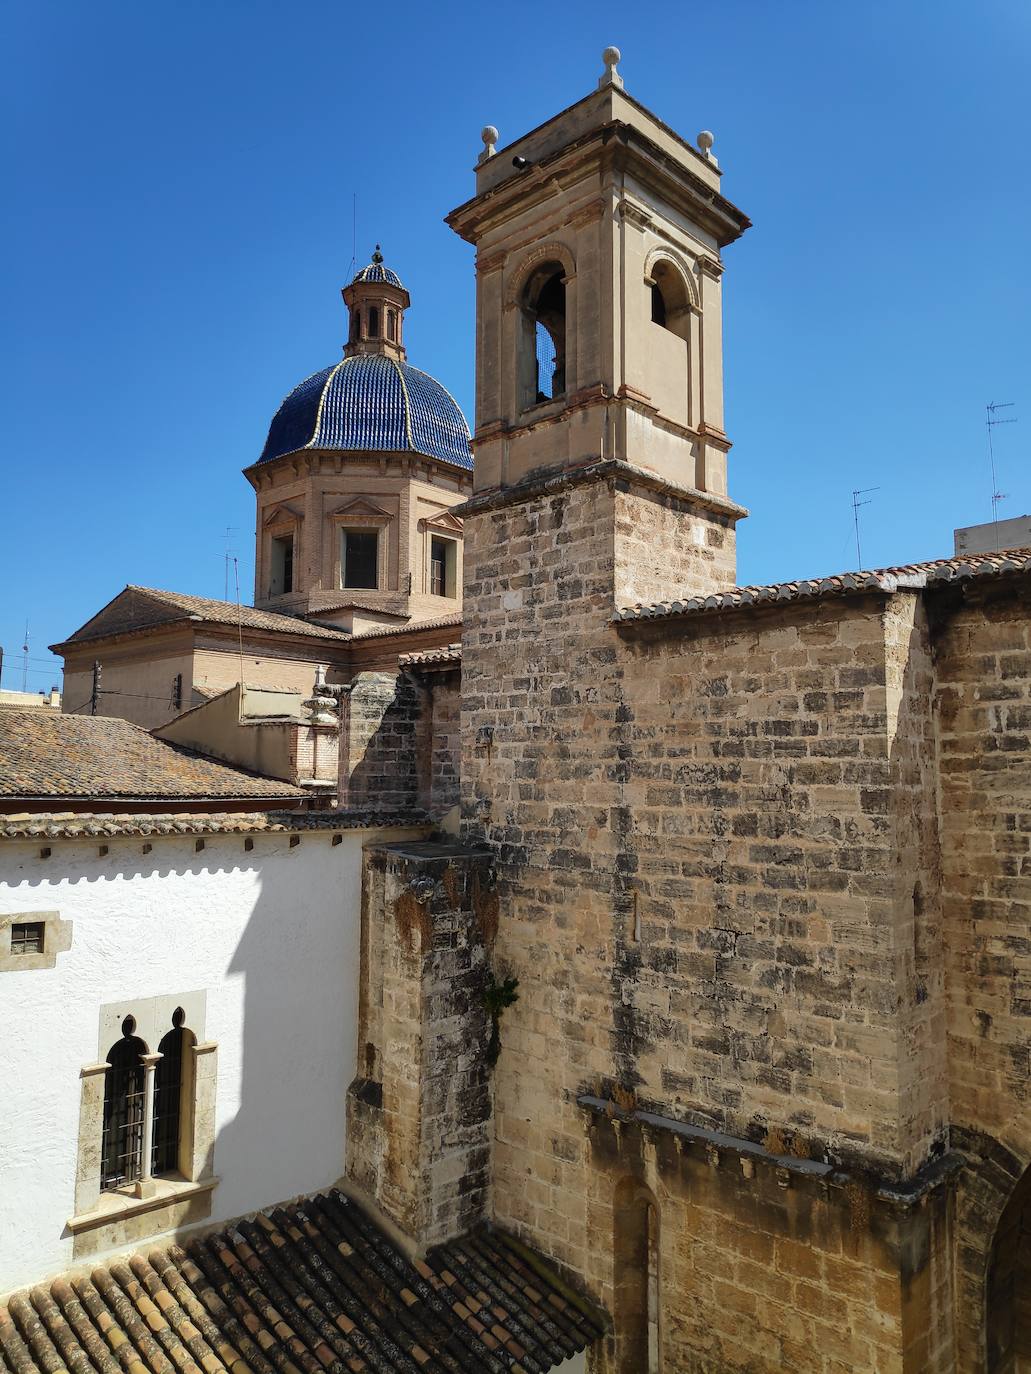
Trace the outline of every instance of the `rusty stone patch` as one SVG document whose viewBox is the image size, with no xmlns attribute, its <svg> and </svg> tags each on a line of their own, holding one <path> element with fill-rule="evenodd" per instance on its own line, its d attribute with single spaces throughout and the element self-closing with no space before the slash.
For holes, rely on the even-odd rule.
<svg viewBox="0 0 1031 1374">
<path fill-rule="evenodd" d="M 428 947 L 432 937 L 432 924 L 427 904 L 421 902 L 410 888 L 404 888 L 399 894 L 394 903 L 394 915 L 398 929 L 409 952 L 414 954 Z M 419 939 L 417 944 L 415 931 L 418 931 Z"/>
</svg>

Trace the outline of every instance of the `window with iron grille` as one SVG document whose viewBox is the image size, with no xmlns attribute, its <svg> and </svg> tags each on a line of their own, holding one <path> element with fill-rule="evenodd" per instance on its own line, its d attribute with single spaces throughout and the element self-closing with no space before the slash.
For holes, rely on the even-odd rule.
<svg viewBox="0 0 1031 1374">
<path fill-rule="evenodd" d="M 173 1027 L 161 1040 L 158 1048 L 162 1057 L 156 1067 L 154 1089 L 154 1112 L 152 1146 L 152 1174 L 159 1175 L 175 1172 L 179 1169 L 180 1130 L 182 1115 L 184 1049 L 190 1034 L 183 1025 L 185 1013 L 178 1007 L 173 1015 Z"/>
<path fill-rule="evenodd" d="M 141 1056 L 147 1051 L 144 1042 L 134 1035 L 135 1021 L 130 1015 L 122 1024 L 122 1038 L 113 1045 L 106 1056 L 109 1067 L 105 1079 L 101 1160 L 101 1189 L 110 1189 L 140 1178 L 142 1174 L 144 1134 L 146 1076 Z"/>
<path fill-rule="evenodd" d="M 12 923 L 11 930 L 11 953 L 16 955 L 38 953 L 44 953 L 45 923 L 41 922 Z"/>
</svg>

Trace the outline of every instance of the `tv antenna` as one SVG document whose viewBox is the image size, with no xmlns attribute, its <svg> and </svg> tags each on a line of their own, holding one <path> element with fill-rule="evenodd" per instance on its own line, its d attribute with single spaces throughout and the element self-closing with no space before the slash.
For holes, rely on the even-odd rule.
<svg viewBox="0 0 1031 1374">
<path fill-rule="evenodd" d="M 857 553 L 857 563 L 858 569 L 862 570 L 862 561 L 860 537 L 859 511 L 861 507 L 871 504 L 870 500 L 861 501 L 859 498 L 881 489 L 878 487 L 863 489 L 854 489 L 852 493 L 852 503 Z"/>
<path fill-rule="evenodd" d="M 23 653 L 22 684 L 21 689 L 23 693 L 27 692 L 27 683 L 29 659 L 29 628 L 28 621 L 26 620 L 24 636 L 24 640 L 22 648 Z"/>
<path fill-rule="evenodd" d="M 350 282 L 353 278 L 356 266 L 356 229 L 357 207 L 357 194 L 353 192 L 352 203 L 352 256 L 348 273 L 348 281 Z"/>
<path fill-rule="evenodd" d="M 990 463 L 992 486 L 992 517 L 995 528 L 996 552 L 999 548 L 998 519 L 998 509 L 1000 501 L 1006 498 L 1007 494 L 999 491 L 994 453 L 993 432 L 994 428 L 999 425 L 1017 423 L 1017 417 L 997 418 L 996 413 L 999 409 L 1012 408 L 1016 403 L 997 403 L 993 402 L 986 405 L 986 422 L 988 451 Z"/>
<path fill-rule="evenodd" d="M 224 535 L 225 542 L 224 565 L 225 572 L 224 583 L 224 595 L 223 600 L 228 602 L 229 576 L 230 562 L 234 557 L 236 551 L 231 549 L 232 535 L 238 531 L 238 527 L 227 526 Z"/>
</svg>

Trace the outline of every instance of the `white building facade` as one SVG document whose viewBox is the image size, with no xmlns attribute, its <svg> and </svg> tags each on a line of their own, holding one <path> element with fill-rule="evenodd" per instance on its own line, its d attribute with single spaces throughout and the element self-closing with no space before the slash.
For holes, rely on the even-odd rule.
<svg viewBox="0 0 1031 1374">
<path fill-rule="evenodd" d="M 91 817 L 74 817 L 15 839 L 8 819 L 0 846 L 0 1036 L 4 1057 L 0 1137 L 0 1293 L 188 1225 L 226 1220 L 331 1184 L 344 1173 L 346 1089 L 355 1073 L 363 846 L 419 834 L 412 829 L 330 827 L 305 817 L 175 817 L 178 833 L 163 833 L 161 816 L 107 818 L 109 834 Z"/>
</svg>

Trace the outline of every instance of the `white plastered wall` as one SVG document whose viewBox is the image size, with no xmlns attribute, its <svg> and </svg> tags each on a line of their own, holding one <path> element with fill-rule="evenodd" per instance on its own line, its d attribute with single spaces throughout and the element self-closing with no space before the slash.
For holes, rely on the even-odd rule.
<svg viewBox="0 0 1031 1374">
<path fill-rule="evenodd" d="M 289 835 L 256 836 L 248 853 L 242 836 L 207 837 L 200 853 L 193 838 L 111 838 L 102 857 L 99 844 L 51 840 L 51 857 L 41 858 L 39 843 L 0 843 L 0 913 L 56 910 L 72 924 L 71 946 L 51 968 L 0 973 L 0 1293 L 41 1279 L 73 1264 L 72 1239 L 64 1223 L 73 1215 L 82 1067 L 96 1060 L 102 1006 L 201 990 L 206 994 L 205 1038 L 218 1044 L 214 1191 L 209 1225 L 330 1184 L 343 1174 L 346 1090 L 355 1070 L 362 845 L 411 832 L 344 831 L 334 846 L 331 832 L 306 832 L 292 848 Z"/>
</svg>

